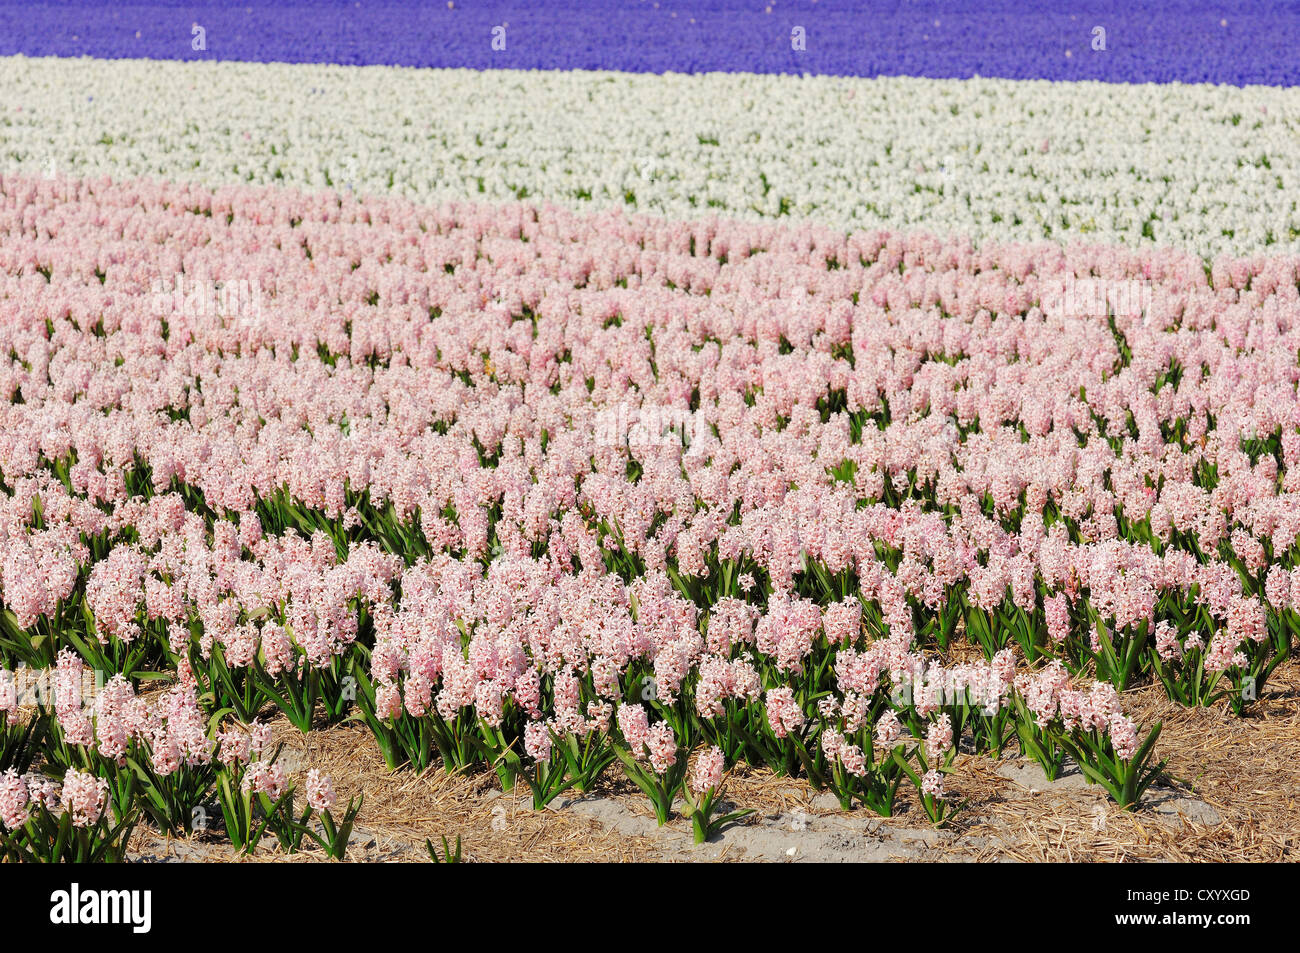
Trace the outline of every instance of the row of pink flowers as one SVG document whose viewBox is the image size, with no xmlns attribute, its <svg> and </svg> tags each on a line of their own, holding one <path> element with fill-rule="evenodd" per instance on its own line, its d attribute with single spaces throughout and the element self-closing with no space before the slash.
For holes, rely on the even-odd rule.
<svg viewBox="0 0 1300 953">
<path fill-rule="evenodd" d="M 0 178 L 0 519 L 0 597 L 23 629 L 50 618 L 80 583 L 100 641 L 140 639 L 142 620 L 168 625 L 173 649 L 220 647 L 231 666 L 262 664 L 271 675 L 327 664 L 357 640 L 359 603 L 372 615 L 378 712 L 452 715 L 469 705 L 493 725 L 507 700 L 564 731 L 587 731 L 618 719 L 617 676 L 638 659 L 652 663 L 658 697 L 669 701 L 690 677 L 703 715 L 730 698 L 764 699 L 776 725 L 799 721 L 778 688 L 764 693 L 755 659 L 797 674 L 820 641 L 851 644 L 862 630 L 861 601 L 879 604 L 892 663 L 912 665 L 912 601 L 936 610 L 961 583 L 976 607 L 1033 606 L 1038 584 L 1047 588 L 1050 635 L 1064 639 L 1081 594 L 1118 627 L 1153 619 L 1162 592 L 1192 593 L 1220 625 L 1207 666 L 1237 665 L 1241 645 L 1265 638 L 1266 607 L 1222 550 L 1259 575 L 1272 609 L 1300 609 L 1300 450 L 1298 258 L 1202 261 L 1172 252 L 1041 246 L 970 247 L 964 240 L 711 221 L 686 224 L 522 206 L 419 205 L 266 189 Z M 139 712 L 122 684 L 111 684 L 98 732 L 109 751 L 146 737 L 160 766 L 208 756 L 183 684 L 166 705 Z M 1042 310 L 1042 291 L 1072 278 L 1151 283 L 1147 313 L 1103 318 Z M 622 404 L 701 415 L 691 442 L 601 440 L 598 415 Z M 705 580 L 718 562 L 746 563 L 771 583 L 765 609 L 728 594 L 703 619 L 667 573 Z M 245 315 L 160 303 L 154 285 L 181 277 L 247 282 L 265 297 Z M 284 492 L 294 507 L 321 511 L 353 535 L 343 554 L 327 533 L 265 532 L 256 505 Z M 397 521 L 414 521 L 432 555 L 409 564 L 375 541 L 366 520 L 390 505 Z M 856 574 L 857 594 L 825 607 L 796 593 L 795 577 L 813 564 Z M 605 567 L 613 549 L 648 568 L 630 584 Z M 603 700 L 581 705 L 574 674 L 592 672 Z M 176 483 L 201 494 L 215 519 L 191 507 Z M 542 676 L 555 677 L 554 710 L 542 710 Z M 666 759 L 667 739 L 645 737 L 651 758 Z M 876 658 L 844 676 L 871 684 Z M 70 709 L 65 728 L 78 740 L 90 735 Z M 112 544 L 94 560 L 92 539 Z"/>
</svg>

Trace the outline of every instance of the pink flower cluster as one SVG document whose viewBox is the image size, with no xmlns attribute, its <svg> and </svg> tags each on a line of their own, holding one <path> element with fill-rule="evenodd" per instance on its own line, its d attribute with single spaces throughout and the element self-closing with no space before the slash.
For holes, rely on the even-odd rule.
<svg viewBox="0 0 1300 953">
<path fill-rule="evenodd" d="M 711 746 L 698 754 L 691 776 L 690 785 L 692 790 L 699 794 L 704 794 L 711 790 L 715 790 L 720 787 L 725 769 L 725 761 L 722 750 L 716 746 Z"/>
<path fill-rule="evenodd" d="M 70 648 L 60 651 L 54 682 L 56 717 L 66 743 L 92 749 L 110 760 L 122 762 L 134 741 L 144 745 L 150 754 L 153 768 L 161 775 L 169 775 L 183 766 L 207 765 L 212 759 L 214 745 L 207 735 L 207 717 L 200 706 L 197 688 L 184 665 L 178 669 L 179 681 L 173 688 L 147 699 L 138 696 L 130 682 L 120 674 L 113 675 L 88 705 L 82 691 L 85 664 Z M 12 684 L 12 675 L 0 669 L 0 688 L 7 681 Z"/>
<path fill-rule="evenodd" d="M 1118 694 L 1111 683 L 1096 681 L 1087 692 L 1070 687 L 1069 674 L 1058 661 L 1052 661 L 1035 675 L 1021 675 L 1017 680 L 1017 688 L 1040 728 L 1058 719 L 1067 731 L 1077 728 L 1084 731 L 1095 731 L 1109 736 L 1116 754 L 1123 759 L 1130 759 L 1138 748 L 1138 734 L 1135 722 L 1123 713 Z"/>
<path fill-rule="evenodd" d="M 11 831 L 23 826 L 36 808 L 42 808 L 57 816 L 69 815 L 73 825 L 80 828 L 93 827 L 103 816 L 107 800 L 108 780 L 71 768 L 66 771 L 61 787 L 40 775 L 32 773 L 21 776 L 12 768 L 0 775 L 0 826 Z"/>
<path fill-rule="evenodd" d="M 676 764 L 678 756 L 677 740 L 672 726 L 663 721 L 650 723 L 646 709 L 641 705 L 621 705 L 617 712 L 617 722 L 622 735 L 637 757 L 647 757 L 655 773 L 663 774 Z"/>
</svg>

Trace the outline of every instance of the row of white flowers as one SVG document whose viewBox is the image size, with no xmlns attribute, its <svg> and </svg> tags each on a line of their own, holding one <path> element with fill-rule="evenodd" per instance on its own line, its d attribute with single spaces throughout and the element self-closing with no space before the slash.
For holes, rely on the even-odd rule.
<svg viewBox="0 0 1300 953">
<path fill-rule="evenodd" d="M 842 227 L 913 227 L 986 239 L 1169 245 L 1210 255 L 1300 251 L 1300 89 L 928 79 L 436 70 L 381 67 L 0 57 L 0 170 L 66 175 L 153 176 L 215 184 L 243 181 L 395 192 L 417 199 L 547 200 L 578 208 L 618 206 L 675 217 L 787 215 Z"/>
</svg>

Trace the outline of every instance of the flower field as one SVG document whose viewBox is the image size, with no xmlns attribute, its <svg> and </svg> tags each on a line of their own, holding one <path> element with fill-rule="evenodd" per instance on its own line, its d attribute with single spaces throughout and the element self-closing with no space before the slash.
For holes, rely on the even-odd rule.
<svg viewBox="0 0 1300 953">
<path fill-rule="evenodd" d="M 1201 790 L 1185 745 L 1197 733 L 1244 739 L 1222 793 L 1273 783 L 1248 773 L 1253 750 L 1294 754 L 1300 594 L 1300 97 L 1265 51 L 1245 73 L 1231 74 L 1229 54 L 1197 62 L 1121 59 L 1113 76 L 1011 64 L 1001 73 L 919 52 L 871 75 L 789 75 L 775 58 L 751 72 L 659 72 L 682 63 L 573 61 L 550 71 L 466 69 L 455 44 L 414 63 L 378 41 L 365 56 L 323 47 L 310 63 L 281 63 L 274 29 L 235 56 L 185 63 L 194 12 L 182 9 L 173 51 L 117 39 L 118 23 L 91 19 L 82 60 L 58 31 L 0 61 L 0 850 L 6 861 L 131 860 L 161 837 L 234 856 L 351 857 L 391 784 L 451 785 L 558 818 L 615 795 L 642 819 L 702 845 L 741 835 L 765 814 L 762 785 L 793 785 L 840 812 L 965 837 L 998 812 L 987 779 L 1029 770 L 1040 789 L 1078 781 L 1117 830 Z M 1235 814 L 1212 838 L 1222 853 L 1290 855 L 1295 829 Z M 411 831 L 421 855 L 440 861 L 491 852 L 471 828 L 436 819 Z"/>
<path fill-rule="evenodd" d="M 423 204 L 447 201 L 554 203 L 582 212 L 615 208 L 688 222 L 712 218 L 809 222 L 846 231 L 878 229 L 939 231 L 983 240 L 1176 248 L 1202 257 L 1300 254 L 1300 93 L 1292 87 L 1070 83 L 981 79 L 956 82 L 908 77 L 780 76 L 743 74 L 665 75 L 572 71 L 360 69 L 309 65 L 0 58 L 0 106 L 6 119 L 0 169 L 44 177 L 162 179 L 207 185 L 256 184 L 403 196 Z"/>
</svg>

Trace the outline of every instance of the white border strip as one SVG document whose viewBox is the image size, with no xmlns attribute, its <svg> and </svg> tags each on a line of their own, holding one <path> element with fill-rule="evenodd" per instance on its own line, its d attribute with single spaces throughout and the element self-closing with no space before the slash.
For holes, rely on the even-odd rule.
<svg viewBox="0 0 1300 953">
<path fill-rule="evenodd" d="M 579 210 L 619 207 L 677 218 L 786 216 L 842 228 L 915 228 L 993 240 L 1163 245 L 1211 255 L 1300 252 L 1300 88 L 1162 85 L 731 74 L 663 75 L 597 72 L 436 70 L 387 67 L 0 57 L 0 170 L 81 176 L 154 177 L 216 185 L 241 182 L 396 193 L 416 200 L 463 199 L 552 201 Z"/>
</svg>

